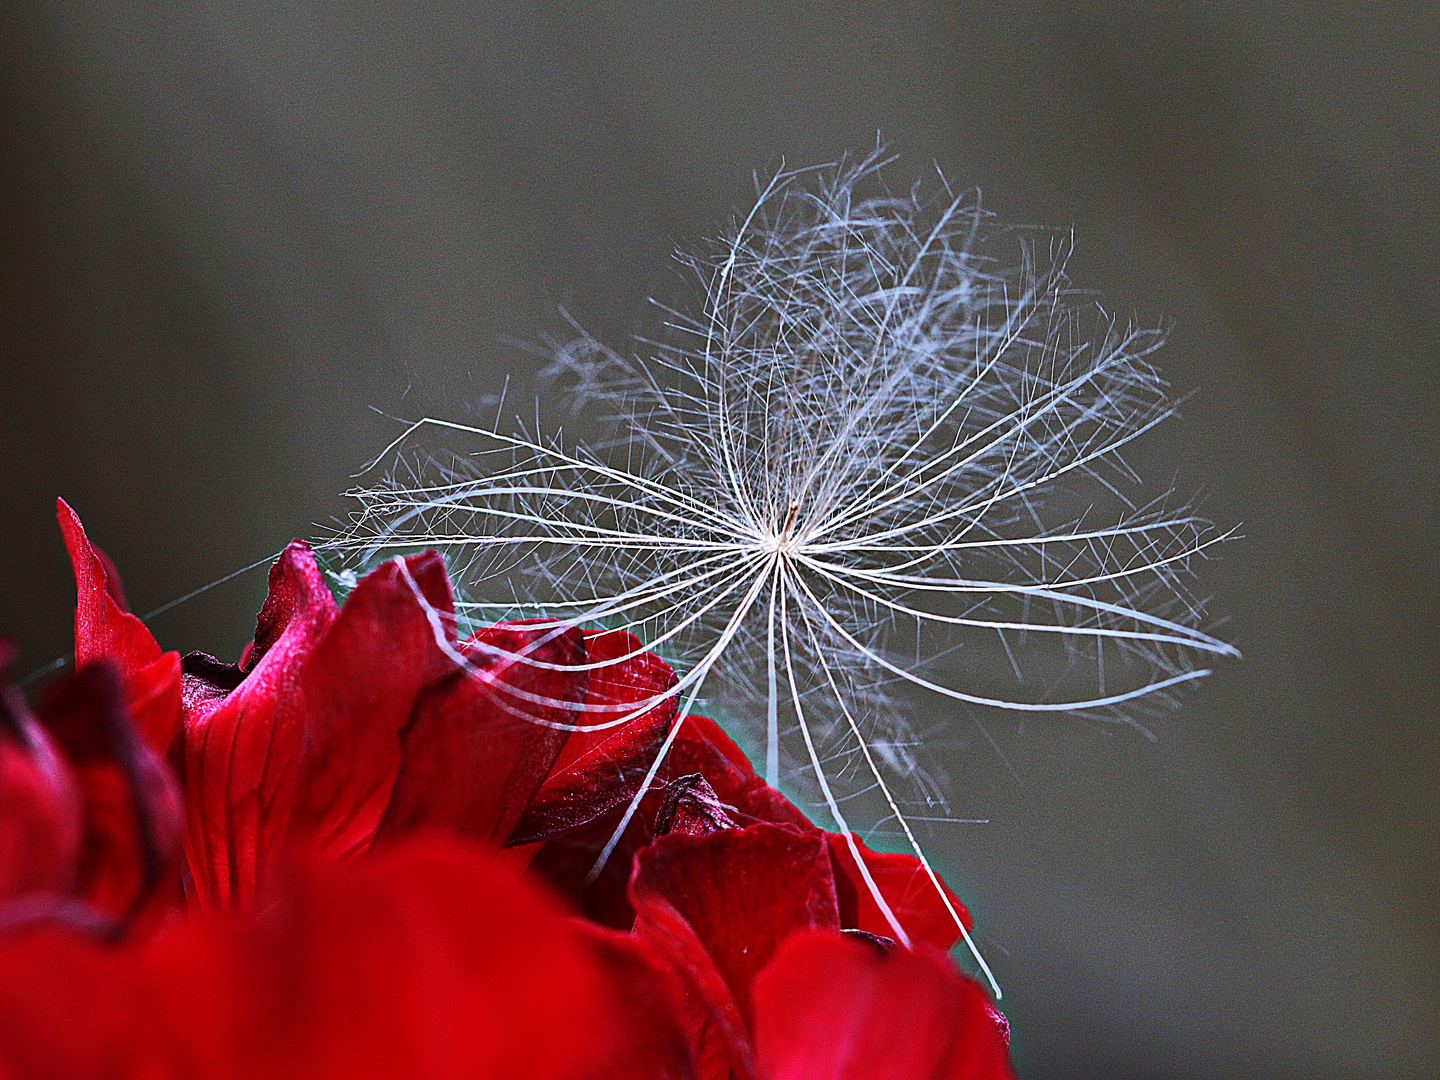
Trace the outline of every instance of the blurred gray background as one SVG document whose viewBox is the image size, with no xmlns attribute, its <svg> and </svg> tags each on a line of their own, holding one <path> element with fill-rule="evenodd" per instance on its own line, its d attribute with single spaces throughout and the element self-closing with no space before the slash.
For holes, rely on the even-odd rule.
<svg viewBox="0 0 1440 1080">
<path fill-rule="evenodd" d="M 670 250 L 715 232 L 749 198 L 751 169 L 822 161 L 885 137 L 901 158 L 893 183 L 941 167 L 1008 222 L 1076 229 L 1072 276 L 1116 312 L 1173 327 L 1161 364 L 1178 390 L 1198 393 L 1131 457 L 1153 489 L 1203 490 L 1203 511 L 1246 534 L 1201 571 L 1226 635 L 1245 651 L 1155 725 L 1157 743 L 1072 722 L 991 728 L 1015 774 L 986 749 L 947 742 L 957 810 L 993 821 L 944 833 L 937 855 L 974 906 L 1016 1030 L 1016 1056 L 1025 1077 L 1440 1077 L 1440 881 L 1437 449 L 1440 244 L 1436 235 L 1440 9 L 1423 3 L 793 5 L 128 3 L 4 4 L 0 118 L 0 506 L 0 621 L 22 644 L 21 674 L 66 651 L 73 593 L 51 505 L 63 493 L 122 570 L 134 608 L 145 611 L 256 559 L 342 512 L 350 473 L 395 433 L 374 411 L 458 416 L 512 373 L 523 396 L 539 362 L 503 342 L 561 329 L 558 305 L 614 345 L 649 327 L 646 295 L 675 289 Z M 249 635 L 264 585 L 258 571 L 159 617 L 153 626 L 165 646 L 233 654 Z"/>
</svg>

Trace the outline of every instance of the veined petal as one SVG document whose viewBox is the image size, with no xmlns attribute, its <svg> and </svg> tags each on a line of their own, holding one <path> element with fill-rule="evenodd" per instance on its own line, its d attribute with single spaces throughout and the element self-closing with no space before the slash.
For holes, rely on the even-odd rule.
<svg viewBox="0 0 1440 1080">
<path fill-rule="evenodd" d="M 248 652 L 249 671 L 222 669 L 212 682 L 201 669 L 185 676 L 187 701 L 183 758 L 188 799 L 186 849 L 196 896 L 203 909 L 249 902 L 286 835 L 294 808 L 301 750 L 305 739 L 305 718 L 301 706 L 300 683 L 305 664 L 334 621 L 337 608 L 307 544 L 292 541 L 270 570 L 268 595 L 258 618 L 254 644 Z M 219 682 L 225 676 L 238 683 L 232 690 Z M 191 657 L 186 658 L 193 668 L 204 668 Z"/>
</svg>

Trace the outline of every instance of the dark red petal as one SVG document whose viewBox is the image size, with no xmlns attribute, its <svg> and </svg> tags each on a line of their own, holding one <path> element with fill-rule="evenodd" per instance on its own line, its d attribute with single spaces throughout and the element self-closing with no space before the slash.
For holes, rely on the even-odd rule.
<svg viewBox="0 0 1440 1080">
<path fill-rule="evenodd" d="M 875 883 L 897 919 L 914 942 L 925 942 L 942 951 L 948 950 L 960 938 L 960 931 L 953 916 L 918 859 L 909 854 L 873 852 L 857 837 L 855 841 Z M 895 930 L 883 913 L 859 870 L 846 838 L 839 834 L 827 834 L 834 871 L 842 926 L 894 938 Z M 945 893 L 968 930 L 972 925 L 971 916 L 948 886 Z"/>
<path fill-rule="evenodd" d="M 585 636 L 587 662 L 607 664 L 590 670 L 584 718 L 579 723 L 598 724 L 621 719 L 644 702 L 670 690 L 678 681 L 673 669 L 656 655 L 647 651 L 620 661 L 643 647 L 638 638 L 625 631 L 586 631 Z M 579 731 L 572 733 L 554 767 L 556 771 L 563 770 L 614 734 L 614 727 L 593 731 Z M 677 699 L 671 695 L 628 723 L 646 719 L 652 725 L 667 729 L 677 713 Z"/>
<path fill-rule="evenodd" d="M 183 719 L 182 702 L 182 661 L 178 652 L 170 651 L 163 654 L 147 666 L 123 675 L 123 684 L 131 722 L 146 744 L 162 756 L 168 756 L 180 734 Z"/>
<path fill-rule="evenodd" d="M 672 777 L 700 772 L 739 824 L 746 825 L 762 821 L 810 826 L 809 818 L 758 775 L 744 754 L 712 719 L 692 715 L 687 717 L 667 764 Z"/>
<path fill-rule="evenodd" d="M 296 821 L 336 856 L 367 847 L 391 796 L 401 756 L 400 738 L 421 689 L 457 670 L 449 651 L 455 651 L 452 593 L 442 558 L 435 552 L 387 562 L 366 576 L 353 590 L 328 633 L 311 654 L 299 682 L 305 734 L 297 788 Z"/>
<path fill-rule="evenodd" d="M 840 928 L 833 879 L 823 834 L 763 823 L 744 829 L 727 829 L 704 836 L 666 835 L 637 853 L 630 891 L 636 914 L 635 932 L 643 937 L 663 922 L 659 913 L 676 912 L 694 934 L 730 988 L 742 1016 L 749 1017 L 751 982 L 786 937 L 803 928 Z M 673 940 L 673 934 L 666 930 L 661 945 Z"/>
<path fill-rule="evenodd" d="M 547 840 L 531 866 L 593 919 L 618 928 L 628 928 L 635 917 L 627 895 L 631 858 L 653 838 L 652 823 L 662 808 L 670 785 L 680 777 L 701 774 L 711 785 L 728 821 L 741 825 L 762 821 L 779 821 L 813 829 L 806 817 L 755 775 L 741 751 L 708 718 L 686 716 L 652 790 L 628 826 L 609 861 L 593 881 L 587 879 L 604 845 L 608 843 L 668 731 L 660 725 L 661 716 L 651 713 L 637 729 L 628 726 L 579 761 L 548 779 L 512 836 L 511 844 Z"/>
<path fill-rule="evenodd" d="M 118 665 L 136 725 L 149 744 L 162 755 L 167 753 L 180 725 L 180 675 L 177 655 L 163 652 L 142 621 L 125 611 L 119 579 L 110 560 L 89 541 L 78 516 L 63 500 L 57 500 L 57 516 L 77 583 L 75 639 L 77 669 L 95 660 L 106 660 Z"/>
<path fill-rule="evenodd" d="M 284 839 L 293 810 L 305 724 L 299 691 L 303 667 L 336 618 L 336 606 L 307 544 L 292 541 L 270 570 L 268 595 L 257 622 L 256 640 L 266 643 L 248 672 L 235 671 L 240 680 L 231 690 L 200 675 L 186 675 L 191 700 L 186 712 L 183 756 L 187 797 L 186 851 L 197 901 L 205 909 L 249 902 Z"/>
<path fill-rule="evenodd" d="M 26 894 L 60 895 L 69 891 L 77 876 L 82 836 L 81 800 L 64 760 L 43 727 L 31 716 L 19 694 L 8 687 L 8 670 L 13 648 L 0 638 L 0 904 Z"/>
<path fill-rule="evenodd" d="M 629 929 L 634 919 L 627 892 L 633 854 L 653 838 L 651 823 L 666 788 L 662 771 L 605 864 L 592 881 L 590 875 L 649 770 L 672 722 L 665 711 L 655 710 L 623 726 L 570 765 L 547 779 L 510 835 L 509 846 L 543 842 L 530 867 L 594 921 L 619 929 Z"/>
<path fill-rule="evenodd" d="M 673 722 L 662 710 L 655 710 L 608 733 L 608 737 L 544 781 L 508 840 L 511 845 L 526 844 L 565 834 L 595 822 L 626 806 L 638 790 Z"/>
<path fill-rule="evenodd" d="M 583 704 L 586 690 L 585 643 L 578 628 L 561 632 L 527 625 L 503 624 L 484 629 L 466 643 L 464 651 L 473 668 L 458 671 L 422 692 L 401 735 L 402 760 L 394 791 L 379 830 L 390 836 L 423 827 L 450 827 L 477 839 L 503 844 L 555 762 L 570 733 L 559 725 L 575 724 L 580 713 L 559 703 Z"/>
<path fill-rule="evenodd" d="M 633 932 L 637 940 L 649 943 L 667 962 L 685 993 L 680 1016 L 703 1080 L 755 1080 L 754 1053 L 747 1025 L 732 989 L 694 927 L 669 898 L 640 884 L 641 895 L 635 899 L 638 911 Z"/>
<path fill-rule="evenodd" d="M 1013 1077 L 983 989 L 959 973 L 945 956 L 922 945 L 917 951 L 895 949 L 884 954 L 865 944 L 826 933 L 805 933 L 790 939 L 754 981 L 754 1027 L 756 1054 L 766 1080 L 1009 1080 Z"/>
<path fill-rule="evenodd" d="M 71 677 L 55 685 L 40 706 L 40 716 L 68 760 L 83 802 L 84 834 L 77 896 L 96 912 L 119 919 L 133 918 L 155 891 L 177 875 L 182 815 L 179 788 L 167 764 L 135 730 L 127 714 L 119 674 L 111 663 L 99 662 L 84 666 Z"/>
</svg>

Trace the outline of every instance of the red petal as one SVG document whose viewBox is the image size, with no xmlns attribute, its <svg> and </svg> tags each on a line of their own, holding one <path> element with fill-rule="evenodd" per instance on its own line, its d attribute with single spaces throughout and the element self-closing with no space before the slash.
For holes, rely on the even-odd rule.
<svg viewBox="0 0 1440 1080">
<path fill-rule="evenodd" d="M 513 846 L 545 841 L 532 862 L 532 869 L 573 901 L 589 918 L 618 929 L 629 929 L 634 914 L 626 894 L 633 854 L 652 839 L 651 821 L 663 795 L 664 781 L 659 778 L 595 880 L 588 877 L 650 768 L 672 721 L 664 710 L 655 710 L 620 728 L 566 768 L 551 775 L 541 787 L 507 842 Z"/>
<path fill-rule="evenodd" d="M 298 539 L 289 544 L 269 573 L 267 596 L 257 617 L 255 635 L 245 654 L 244 670 L 251 671 L 274 648 L 279 646 L 291 652 L 307 653 L 335 618 L 337 610 L 333 597 L 321 574 L 309 545 Z"/>
<path fill-rule="evenodd" d="M 126 712 L 119 677 L 112 664 L 92 663 L 52 688 L 40 708 L 40 716 L 64 752 L 78 784 L 83 803 L 84 829 L 79 895 L 93 910 L 118 919 L 130 918 L 171 875 L 177 877 L 182 813 L 179 790 L 168 766 L 135 731 Z"/>
<path fill-rule="evenodd" d="M 19 896 L 36 893 L 59 895 L 69 891 L 75 880 L 81 851 L 82 817 L 80 797 L 65 762 L 43 727 L 30 715 L 21 696 L 6 685 L 12 647 L 0 639 L 0 808 L 0 904 Z"/>
<path fill-rule="evenodd" d="M 561 835 L 592 823 L 626 806 L 639 788 L 673 721 L 658 709 L 608 733 L 608 737 L 566 767 L 553 773 L 542 785 L 508 841 L 513 845 L 530 843 Z"/>
<path fill-rule="evenodd" d="M 174 1000 L 173 1035 L 183 1056 L 223 1075 L 336 1077 L 469 1076 L 560 1078 L 674 1075 L 684 1061 L 678 1033 L 666 1010 L 655 1008 L 668 997 L 658 979 L 645 980 L 646 965 L 625 942 L 597 939 L 560 914 L 538 890 L 471 850 L 434 839 L 401 843 L 342 867 L 311 868 L 284 891 L 271 919 L 237 933 L 219 924 L 180 938 L 155 962 L 154 973 L 164 985 L 183 987 L 197 963 L 210 982 Z"/>
<path fill-rule="evenodd" d="M 669 691 L 678 681 L 672 668 L 656 655 L 647 651 L 630 656 L 642 647 L 638 637 L 625 631 L 587 631 L 585 635 L 587 663 L 612 662 L 590 670 L 584 719 L 579 723 L 596 724 L 621 719 L 646 700 Z M 563 770 L 613 735 L 615 728 L 572 733 L 555 765 L 555 771 Z M 677 699 L 671 695 L 630 722 L 646 720 L 667 730 L 677 713 Z"/>
<path fill-rule="evenodd" d="M 668 730 L 661 726 L 662 714 L 650 713 L 638 727 L 628 725 L 577 762 L 547 780 L 513 834 L 511 844 L 547 840 L 531 866 L 563 893 L 573 897 L 586 915 L 609 926 L 628 928 L 635 917 L 627 893 L 632 856 L 654 838 L 651 823 L 662 807 L 670 784 L 685 776 L 701 774 L 711 786 L 730 823 L 749 824 L 757 821 L 776 821 L 813 829 L 806 816 L 756 776 L 742 752 L 708 718 L 687 716 L 648 797 L 595 881 L 586 880 L 643 778 Z"/>
<path fill-rule="evenodd" d="M 803 813 L 757 775 L 742 751 L 708 718 L 690 716 L 672 750 L 667 767 L 669 775 L 698 771 L 713 787 L 718 798 L 737 822 L 743 824 L 759 820 L 790 823 L 806 829 L 816 828 Z M 917 859 L 909 855 L 872 852 L 856 839 L 869 870 L 889 906 L 911 938 L 947 950 L 960 936 L 954 918 Z M 890 937 L 896 933 L 881 911 L 857 866 L 848 845 L 842 835 L 828 834 L 833 863 L 842 926 Z M 968 929 L 971 924 L 969 914 L 956 896 L 947 889 L 946 894 Z"/>
<path fill-rule="evenodd" d="M 948 950 L 961 937 L 956 922 L 918 859 L 908 854 L 872 852 L 857 836 L 856 843 L 875 883 L 913 942 L 925 942 L 942 951 Z M 834 870 L 842 926 L 866 931 L 880 936 L 895 937 L 895 931 L 881 910 L 859 870 L 845 837 L 839 834 L 827 834 Z M 947 887 L 945 894 L 968 929 L 973 925 L 968 911 Z"/>
<path fill-rule="evenodd" d="M 279 851 L 291 818 L 305 729 L 299 690 L 302 668 L 335 619 L 336 607 L 307 544 L 292 541 L 269 571 L 269 592 L 257 621 L 258 659 L 233 691 L 195 694 L 196 701 L 185 711 L 184 762 L 188 813 L 186 851 L 197 900 L 203 909 L 250 902 L 271 858 Z"/>
<path fill-rule="evenodd" d="M 767 1080 L 974 1080 L 1009 1080 L 1013 1077 L 983 989 L 959 973 L 944 955 L 923 946 L 915 951 L 896 949 L 887 952 L 828 933 L 807 933 L 789 940 L 754 983 L 754 1030 L 757 1056 Z"/>
<path fill-rule="evenodd" d="M 754 1050 L 734 992 L 698 934 L 682 912 L 662 894 L 647 890 L 642 882 L 635 900 L 639 912 L 635 924 L 635 938 L 650 943 L 667 961 L 686 993 L 680 1016 L 704 1080 L 754 1080 Z"/>
<path fill-rule="evenodd" d="M 9 1080 L 88 1080 L 118 1076 L 165 1078 L 178 1074 L 158 1069 L 145 1047 L 152 1040 L 141 1012 L 142 991 L 132 951 L 99 946 L 88 938 L 45 929 L 0 942 L 0 1075 Z"/>
<path fill-rule="evenodd" d="M 541 892 L 474 850 L 435 841 L 402 843 L 345 866 L 313 867 L 295 872 L 262 918 L 203 920 L 178 929 L 141 950 L 103 951 L 47 934 L 0 946 L 0 1076 L 32 1078 L 115 1076 L 241 1078 L 531 1077 L 535 1080 L 594 1080 L 636 1077 L 679 1080 L 688 1075 L 684 1040 L 674 1016 L 673 988 L 642 945 L 566 919 Z"/>
<path fill-rule="evenodd" d="M 744 829 L 727 829 L 704 836 L 666 835 L 639 852 L 631 884 L 631 898 L 637 914 L 635 932 L 643 937 L 663 923 L 661 946 L 674 941 L 672 910 L 690 928 L 730 988 L 742 1016 L 749 1016 L 751 982 L 786 937 L 800 929 L 840 927 L 830 863 L 822 834 L 761 823 Z"/>
<path fill-rule="evenodd" d="M 306 731 L 297 790 L 296 820 L 336 856 L 367 847 L 391 796 L 401 756 L 400 736 L 421 689 L 452 673 L 457 666 L 445 648 L 454 649 L 452 595 L 442 558 L 433 551 L 384 564 L 360 580 L 330 630 L 310 655 L 299 683 Z"/>
<path fill-rule="evenodd" d="M 177 654 L 164 653 L 143 623 L 125 610 L 119 579 L 110 560 L 89 541 L 78 516 L 63 500 L 57 500 L 57 516 L 78 586 L 75 625 L 76 668 L 97 660 L 108 660 L 119 667 L 136 725 L 150 745 L 164 755 L 178 731 L 180 722 L 180 677 Z"/>
<path fill-rule="evenodd" d="M 402 765 L 380 830 L 390 835 L 427 826 L 451 827 L 477 839 L 504 843 L 554 763 L 571 733 L 545 724 L 575 724 L 578 713 L 560 705 L 535 702 L 533 698 L 580 704 L 586 699 L 585 645 L 580 631 L 573 628 L 558 634 L 543 628 L 502 624 L 481 631 L 466 644 L 465 653 L 475 667 L 455 673 L 422 693 L 402 734 Z"/>
</svg>

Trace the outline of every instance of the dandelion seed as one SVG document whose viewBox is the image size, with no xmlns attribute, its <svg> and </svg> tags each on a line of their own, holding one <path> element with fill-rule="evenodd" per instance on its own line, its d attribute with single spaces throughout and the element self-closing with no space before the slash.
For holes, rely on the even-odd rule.
<svg viewBox="0 0 1440 1080">
<path fill-rule="evenodd" d="M 775 175 L 722 243 L 683 260 L 704 285 L 705 306 L 694 316 L 665 308 L 665 333 L 631 358 L 585 335 L 557 350 L 548 374 L 570 382 L 578 409 L 607 412 L 614 434 L 594 446 L 573 446 L 526 423 L 509 432 L 426 418 L 411 426 L 386 455 L 423 427 L 478 441 L 448 464 L 419 460 L 405 477 L 355 491 L 360 512 L 333 547 L 361 559 L 417 545 L 444 548 L 469 597 L 457 609 L 468 618 L 543 613 L 557 627 L 598 624 L 628 630 L 677 663 L 681 718 L 708 693 L 755 694 L 763 703 L 766 780 L 796 782 L 813 789 L 841 832 L 852 833 L 845 809 L 860 791 L 877 796 L 940 889 L 910 822 L 930 819 L 944 801 L 934 790 L 911 816 L 896 791 L 915 758 L 893 691 L 914 687 L 980 712 L 1069 712 L 1125 721 L 1127 704 L 1208 674 L 1195 658 L 1236 651 L 1201 629 L 1202 609 L 1183 586 L 1192 562 L 1225 537 L 1205 521 L 1161 501 L 1137 507 L 1121 491 L 1135 482 L 1121 451 L 1171 413 L 1166 385 L 1150 364 L 1160 334 L 1113 321 L 1096 305 L 1071 305 L 1062 241 L 1042 264 L 1014 232 L 990 231 L 978 203 L 944 189 L 940 201 L 883 187 L 879 153 L 858 161 Z M 649 707 L 648 702 L 575 715 L 575 729 L 614 727 Z M 600 862 L 604 862 L 661 766 L 684 720 L 677 722 Z M 871 881 L 870 889 L 902 942 L 907 936 Z"/>
</svg>

